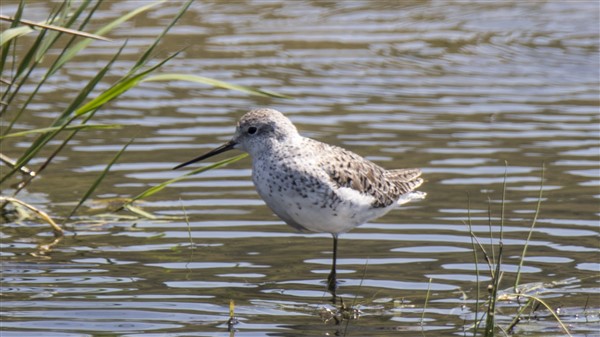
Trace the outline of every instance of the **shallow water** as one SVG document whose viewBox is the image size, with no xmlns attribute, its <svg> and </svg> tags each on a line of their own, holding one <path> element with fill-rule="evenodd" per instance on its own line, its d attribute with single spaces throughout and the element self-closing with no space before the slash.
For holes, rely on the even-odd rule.
<svg viewBox="0 0 600 337">
<path fill-rule="evenodd" d="M 68 213 L 113 156 L 133 136 L 135 140 L 70 227 L 70 234 L 44 252 L 39 245 L 52 244 L 53 236 L 45 223 L 5 223 L 2 227 L 2 336 L 82 336 L 110 334 L 128 336 L 224 336 L 227 332 L 230 300 L 235 300 L 236 336 L 391 335 L 461 336 L 484 311 L 475 298 L 484 298 L 490 276 L 480 249 L 475 259 L 467 224 L 470 215 L 473 231 L 490 255 L 498 253 L 499 234 L 503 229 L 503 289 L 512 287 L 537 206 L 542 165 L 546 165 L 541 210 L 529 242 L 520 282 L 555 309 L 574 336 L 600 336 L 598 227 L 599 223 L 599 6 L 597 2 L 457 2 L 435 1 L 372 2 L 350 1 L 239 2 L 197 1 L 160 47 L 160 57 L 187 47 L 163 72 L 184 72 L 275 91 L 294 99 L 258 98 L 241 93 L 181 82 L 143 84 L 98 111 L 94 122 L 125 125 L 124 129 L 81 132 L 44 174 L 18 196 L 60 218 Z M 170 168 L 229 139 L 236 119 L 252 106 L 270 106 L 285 112 L 305 135 L 353 150 L 387 168 L 416 167 L 424 169 L 426 200 L 410 204 L 340 237 L 338 268 L 341 298 L 359 311 L 360 318 L 337 325 L 331 315 L 335 310 L 324 282 L 330 266 L 331 237 L 324 234 L 297 234 L 272 215 L 253 189 L 249 159 L 178 182 L 138 205 L 160 218 L 155 220 L 129 219 L 106 213 L 106 202 L 113 198 L 134 196 L 146 188 L 182 174 Z M 177 12 L 179 4 L 171 3 L 138 17 L 110 34 L 118 43 L 96 42 L 62 72 L 49 90 L 43 91 L 17 129 L 47 126 L 95 72 L 106 63 L 126 37 L 125 57 L 110 74 L 110 81 L 119 77 Z M 559 326 L 542 306 L 515 327 L 518 336 L 563 336 Z M 140 5 L 135 1 L 104 3 L 97 18 L 102 23 Z M 3 140 L 2 152 L 14 158 L 29 145 L 30 138 Z M 513 318 L 519 303 L 501 301 L 498 322 L 505 329 Z M 46 18 L 48 4 L 36 3 L 35 20 Z M 505 215 L 501 229 L 501 199 L 507 169 Z M 5 0 L 1 12 L 12 14 L 17 5 Z"/>
</svg>

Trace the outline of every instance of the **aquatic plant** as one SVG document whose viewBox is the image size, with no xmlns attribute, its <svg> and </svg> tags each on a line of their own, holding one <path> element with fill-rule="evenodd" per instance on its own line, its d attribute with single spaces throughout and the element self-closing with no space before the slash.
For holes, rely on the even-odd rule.
<svg viewBox="0 0 600 337">
<path fill-rule="evenodd" d="M 528 245 L 531 239 L 540 210 L 543 194 L 545 167 L 542 165 L 538 200 L 533 219 L 520 258 L 514 285 L 509 291 L 500 289 L 503 276 L 502 267 L 502 260 L 504 256 L 503 233 L 505 220 L 506 186 L 508 164 L 506 163 L 507 168 L 505 172 L 501 203 L 499 231 L 497 250 L 491 242 L 489 252 L 473 232 L 470 212 L 471 206 L 468 200 L 468 218 L 467 223 L 472 242 L 477 283 L 478 284 L 480 275 L 478 250 L 483 254 L 483 258 L 488 266 L 491 280 L 487 287 L 487 293 L 484 303 L 480 303 L 481 292 L 478 286 L 476 290 L 475 321 L 472 327 L 474 336 L 478 336 L 481 329 L 483 337 L 494 337 L 497 330 L 501 331 L 506 335 L 510 334 L 515 327 L 525 316 L 526 309 L 534 307 L 537 302 L 548 310 L 566 335 L 571 336 L 570 332 L 552 307 L 541 298 L 540 293 L 531 291 L 536 288 L 534 284 L 520 284 L 521 271 L 526 256 Z M 515 301 L 519 303 L 521 299 L 527 300 L 524 305 L 520 306 L 508 327 L 500 327 L 496 322 L 497 304 L 502 301 Z M 488 218 L 490 241 L 494 241 L 494 234 L 492 230 L 492 210 L 491 201 L 488 201 Z"/>
</svg>

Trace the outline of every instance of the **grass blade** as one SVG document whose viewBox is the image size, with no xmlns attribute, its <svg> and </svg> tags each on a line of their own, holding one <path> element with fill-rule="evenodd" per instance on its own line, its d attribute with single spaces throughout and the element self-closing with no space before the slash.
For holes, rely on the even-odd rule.
<svg viewBox="0 0 600 337">
<path fill-rule="evenodd" d="M 101 182 L 108 174 L 110 170 L 113 165 L 119 158 L 124 152 L 129 145 L 134 141 L 135 137 L 130 139 L 128 143 L 126 143 L 123 147 L 112 159 L 107 165 L 103 171 L 96 179 L 87 191 L 82 197 L 78 203 L 71 211 L 64 221 L 63 224 L 67 222 L 69 219 L 78 209 L 89 197 L 95 190 Z"/>
<path fill-rule="evenodd" d="M 2 44 L 1 47 L 2 52 L 0 54 L 0 74 L 4 74 L 4 67 L 6 63 L 6 60 L 8 56 L 10 48 L 10 43 L 6 43 L 8 44 Z M 21 0 L 18 7 L 14 17 L 17 19 L 21 18 L 25 2 L 24 0 Z M 17 27 L 17 22 L 12 22 L 10 28 L 8 29 L 12 29 Z M 0 43 L 4 40 L 1 34 L 0 37 Z"/>
<path fill-rule="evenodd" d="M 41 128 L 12 133 L 6 135 L 0 136 L 0 139 L 27 136 L 27 135 L 53 132 L 59 130 L 93 130 L 116 129 L 120 128 L 124 125 L 118 124 L 85 124 L 83 125 L 69 125 L 64 127 L 60 126 L 52 127 Z"/>
<path fill-rule="evenodd" d="M 486 322 L 484 330 L 484 337 L 494 337 L 495 319 L 495 311 L 497 300 L 497 295 L 500 283 L 501 278 L 501 273 L 500 271 L 502 262 L 503 244 L 500 240 L 498 255 L 494 277 L 492 281 L 492 288 L 489 295 L 489 301 L 488 305 L 487 312 Z"/>
<path fill-rule="evenodd" d="M 532 299 L 542 304 L 552 315 L 558 323 L 563 330 L 567 336 L 572 337 L 571 333 L 553 309 L 544 301 L 540 298 L 536 296 L 523 294 L 515 294 L 515 296 L 520 296 Z"/>
<path fill-rule="evenodd" d="M 38 168 L 37 172 L 38 174 L 46 168 L 50 163 L 62 150 L 80 130 L 76 128 L 70 131 L 70 133 L 62 142 L 46 159 L 42 165 Z M 15 195 L 27 186 L 34 178 L 33 176 L 27 179 L 21 183 L 14 193 Z M 95 111 L 85 117 L 85 118 L 80 125 L 86 125 L 87 121 L 91 119 L 97 110 Z M 67 126 L 62 126 L 57 130 L 61 132 L 69 126 L 70 121 L 64 125 L 69 125 Z"/>
<path fill-rule="evenodd" d="M 503 233 L 505 218 L 505 211 L 507 183 L 508 169 L 508 161 L 505 160 L 505 172 L 504 177 L 502 194 L 501 211 L 501 216 L 500 231 L 499 240 L 503 241 Z"/>
<path fill-rule="evenodd" d="M 143 12 L 148 10 L 166 1 L 162 0 L 138 8 L 116 19 L 94 32 L 95 35 L 103 35 L 111 31 L 118 26 L 124 22 Z M 70 48 L 63 54 L 60 57 L 53 68 L 53 72 L 60 68 L 62 65 L 70 60 L 75 56 L 82 50 L 86 48 L 93 40 L 88 39 L 83 40 L 77 43 L 77 44 Z"/>
<path fill-rule="evenodd" d="M 495 270 L 489 270 L 492 274 L 492 285 L 489 295 L 489 299 L 487 311 L 486 323 L 484 329 L 484 337 L 493 337 L 495 328 L 495 320 L 497 297 L 498 290 L 500 286 L 500 282 L 502 278 L 501 270 L 503 254 L 503 232 L 505 220 L 505 212 L 506 192 L 508 169 L 508 162 L 505 160 L 505 171 L 502 194 L 499 241 L 498 255 L 495 264 Z M 491 243 L 492 247 L 492 252 L 494 251 L 493 247 L 493 243 Z M 491 211 L 489 216 L 491 220 Z M 491 232 L 491 226 L 490 228 L 490 234 Z"/>
<path fill-rule="evenodd" d="M 52 227 L 55 236 L 57 237 L 65 235 L 62 228 L 56 224 L 48 214 L 41 210 L 40 210 L 33 206 L 18 199 L 12 197 L 0 196 L 0 201 L 3 203 L 8 202 L 22 206 L 28 209 L 36 214 L 47 223 Z"/>
<path fill-rule="evenodd" d="M 520 282 L 521 271 L 527 251 L 528 245 L 531 239 L 537 220 L 540 211 L 543 193 L 544 182 L 545 170 L 545 166 L 543 163 L 542 166 L 540 188 L 538 196 L 538 200 L 532 223 L 527 237 L 519 263 L 517 271 L 516 276 L 514 287 L 516 292 L 516 290 Z"/>
<path fill-rule="evenodd" d="M 489 235 L 489 239 L 491 250 L 491 263 L 488 256 L 488 263 L 490 267 L 490 271 L 492 271 L 493 270 L 492 265 L 495 264 L 496 259 L 495 254 L 495 250 L 493 249 L 494 241 L 492 218 L 492 201 L 488 196 L 488 221 Z M 493 278 L 493 273 L 492 276 Z"/>
<path fill-rule="evenodd" d="M 519 323 L 522 316 L 526 309 L 531 306 L 534 302 L 534 300 L 530 298 L 529 298 L 525 304 L 525 305 L 520 308 L 511 322 L 507 328 L 506 327 L 507 332 L 512 334 L 515 326 Z"/>
<path fill-rule="evenodd" d="M 52 30 L 60 32 L 78 36 L 97 40 L 108 41 L 112 41 L 111 39 L 103 37 L 98 35 L 54 25 L 45 23 L 35 22 L 23 19 L 17 19 L 9 17 L 4 15 L 0 15 L 0 20 L 14 22 L 12 21 L 16 21 L 21 24 L 27 26 L 18 28 L 30 28 L 28 29 L 19 30 L 15 35 L 15 32 L 10 32 L 10 35 L 3 37 L 6 38 L 13 38 L 24 35 L 34 30 L 29 27 L 37 27 L 45 29 Z M 2 44 L 8 41 L 3 40 L 2 39 Z"/>
<path fill-rule="evenodd" d="M 0 46 L 4 46 L 6 44 L 19 37 L 27 34 L 35 30 L 27 26 L 19 26 L 21 27 L 16 27 L 7 29 L 0 34 Z M 14 21 L 18 23 L 18 19 Z"/>
<path fill-rule="evenodd" d="M 61 51 L 54 60 L 53 64 L 49 67 L 46 73 L 41 82 L 45 82 L 48 78 L 52 76 L 56 71 L 62 67 L 65 62 L 60 63 L 62 58 L 63 60 L 65 54 L 68 53 L 77 39 L 78 36 L 72 35 L 68 42 L 63 46 Z M 102 2 L 103 1 L 97 1 L 95 6 L 90 9 L 87 15 L 81 21 L 81 22 L 76 30 L 82 31 L 86 28 L 87 24 L 91 21 Z M 83 11 L 89 4 L 89 0 L 81 5 L 73 16 L 73 18 L 77 18 L 82 15 Z M 92 41 L 89 39 L 83 39 L 83 41 Z M 69 25 L 71 25 L 75 22 L 70 22 Z"/>
<path fill-rule="evenodd" d="M 143 66 L 144 66 L 152 53 L 162 39 L 183 15 L 189 7 L 194 0 L 188 0 L 181 8 L 173 19 L 157 37 L 154 42 L 142 55 L 136 62 L 130 71 L 130 75 L 134 73 Z"/>
<path fill-rule="evenodd" d="M 171 184 L 185 179 L 193 175 L 230 164 L 238 161 L 248 156 L 247 152 L 234 157 L 223 160 L 191 171 L 183 175 L 169 180 L 154 186 L 142 192 L 134 197 L 127 202 L 130 204 L 137 200 L 143 199 L 153 195 L 166 187 Z"/>
<path fill-rule="evenodd" d="M 9 86 L 5 88 L 1 98 L 6 104 L 2 110 L 2 114 L 7 110 L 8 106 L 19 91 L 20 88 L 28 78 L 30 73 L 36 68 L 36 64 L 31 64 L 37 51 L 45 38 L 46 31 L 42 31 L 31 45 L 27 51 L 20 60 L 13 74 L 11 74 L 11 78 Z M 17 63 L 15 58 L 12 66 Z M 25 75 L 21 76 L 26 70 L 28 70 Z M 15 89 L 12 88 L 16 85 Z"/>
<path fill-rule="evenodd" d="M 240 85 L 232 84 L 222 81 L 205 77 L 188 74 L 166 73 L 168 74 L 161 74 L 148 77 L 143 81 L 186 81 L 210 85 L 215 87 L 239 91 L 264 97 L 285 98 L 290 98 L 292 97 L 270 91 L 258 89 Z"/>
<path fill-rule="evenodd" d="M 0 154 L 0 161 L 6 165 L 12 168 L 16 166 L 16 161 L 9 157 L 1 153 Z M 26 176 L 32 176 L 36 175 L 36 172 L 35 172 L 24 166 L 23 165 L 20 169 L 21 174 L 22 174 Z"/>
<path fill-rule="evenodd" d="M 124 78 L 113 86 L 96 97 L 79 108 L 74 112 L 74 116 L 77 117 L 97 109 L 103 105 L 111 101 L 122 94 L 138 84 L 151 72 L 155 70 L 179 54 L 175 53 L 143 72 L 136 75 Z"/>
<path fill-rule="evenodd" d="M 474 331 L 473 336 L 477 336 L 478 329 L 481 322 L 478 317 L 480 304 L 479 302 L 481 294 L 480 293 L 479 279 L 480 273 L 478 263 L 477 247 L 475 242 L 476 238 L 472 228 L 471 210 L 471 206 L 470 195 L 467 194 L 467 202 L 468 206 L 467 209 L 468 223 L 468 227 L 471 239 L 471 245 L 473 250 L 473 254 L 475 266 L 476 278 L 476 291 L 475 314 Z"/>
<path fill-rule="evenodd" d="M 424 333 L 424 323 L 427 305 L 429 300 L 431 287 L 432 279 L 433 278 L 429 278 L 428 286 L 425 300 L 424 304 L 423 309 L 420 320 L 421 332 Z"/>
<path fill-rule="evenodd" d="M 133 213 L 142 218 L 153 220 L 158 218 L 157 217 L 150 213 L 145 211 L 139 207 L 137 207 L 131 204 L 125 204 L 125 205 L 121 207 L 121 209 L 125 209 Z"/>
<path fill-rule="evenodd" d="M 46 32 L 47 38 L 43 40 L 40 46 L 37 50 L 35 60 L 36 65 L 42 60 L 44 56 L 48 54 L 48 51 L 54 44 L 62 35 L 63 33 L 56 30 L 42 29 L 42 32 Z M 71 6 L 71 2 L 65 1 L 61 3 L 61 4 L 59 9 L 49 22 L 56 23 L 57 26 L 61 26 L 64 28 L 68 28 L 72 25 L 74 21 L 74 17 L 70 15 Z M 83 1 L 81 5 L 76 12 L 75 15 L 79 15 L 79 13 L 88 5 L 90 0 L 86 0 L 88 1 Z"/>
</svg>

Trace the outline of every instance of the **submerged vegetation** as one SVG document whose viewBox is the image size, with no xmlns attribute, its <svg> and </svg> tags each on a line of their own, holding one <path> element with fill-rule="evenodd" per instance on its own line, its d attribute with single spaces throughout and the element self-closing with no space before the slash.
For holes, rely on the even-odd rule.
<svg viewBox="0 0 600 337">
<path fill-rule="evenodd" d="M 9 210 L 8 205 L 19 205 L 21 210 L 33 210 L 38 214 L 45 214 L 26 202 L 18 199 L 18 195 L 38 177 L 53 161 L 61 151 L 83 131 L 121 128 L 119 124 L 98 124 L 93 122 L 94 115 L 108 103 L 118 98 L 129 90 L 145 82 L 158 81 L 189 81 L 227 89 L 242 91 L 254 95 L 273 97 L 285 97 L 272 92 L 228 83 L 214 79 L 190 74 L 160 73 L 161 66 L 177 57 L 180 51 L 174 51 L 170 56 L 158 61 L 154 59 L 157 46 L 186 11 L 193 1 L 186 1 L 170 22 L 141 55 L 120 77 L 105 89 L 99 90 L 99 84 L 107 81 L 106 75 L 120 59 L 121 54 L 128 41 L 114 41 L 103 36 L 123 23 L 142 13 L 153 9 L 165 1 L 156 1 L 137 8 L 106 24 L 90 33 L 85 30 L 96 25 L 93 18 L 102 1 L 90 1 L 74 2 L 65 0 L 58 5 L 44 22 L 32 22 L 27 19 L 28 9 L 26 1 L 21 1 L 13 18 L 2 15 L 0 19 L 10 22 L 10 27 L 0 34 L 0 45 L 2 52 L 0 59 L 0 74 L 2 82 L 0 113 L 2 128 L 0 139 L 3 143 L 1 158 L 3 163 L 0 181 L 3 187 L 11 183 L 11 190 L 3 189 L 2 194 L 11 194 L 0 200 L 2 214 L 14 213 L 15 207 Z M 57 112 L 54 121 L 46 127 L 22 131 L 13 131 L 20 121 L 25 118 L 29 105 L 39 102 L 38 95 L 64 67 L 90 44 L 94 40 L 100 40 L 115 49 L 114 55 L 105 65 L 96 69 L 96 74 L 90 75 L 86 85 L 77 93 L 71 93 L 74 98 L 62 112 Z M 92 196 L 96 188 L 108 174 L 111 167 L 127 147 L 126 144 L 96 180 L 90 183 L 89 188 L 64 221 L 68 220 L 86 200 Z M 27 149 L 15 155 L 15 147 L 6 152 L 6 139 L 17 138 L 29 140 L 31 136 L 36 136 Z M 146 197 L 161 189 L 160 186 L 143 193 L 126 202 L 124 208 L 135 210 L 131 205 L 133 201 Z M 56 235 L 63 234 L 47 214 L 43 217 L 53 226 Z M 242 158 L 238 156 L 211 167 L 217 167 Z M 199 169 L 173 181 L 179 180 L 191 175 L 210 168 Z M 35 168 L 29 165 L 34 159 L 43 163 Z M 43 76 L 33 76 L 37 72 L 42 72 Z M 28 92 L 27 87 L 34 89 Z"/>
</svg>

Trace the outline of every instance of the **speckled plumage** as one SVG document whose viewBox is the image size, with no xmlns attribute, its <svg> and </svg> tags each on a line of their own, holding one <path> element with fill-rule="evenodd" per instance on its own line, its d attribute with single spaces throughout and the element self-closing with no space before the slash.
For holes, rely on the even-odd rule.
<svg viewBox="0 0 600 337">
<path fill-rule="evenodd" d="M 407 169 L 387 170 L 350 151 L 301 136 L 291 121 L 278 111 L 266 108 L 250 110 L 239 120 L 233 137 L 230 141 L 207 153 L 175 167 L 176 169 L 232 149 L 238 149 L 248 152 L 252 158 L 253 166 L 252 177 L 258 193 L 272 210 L 289 225 L 299 230 L 304 231 L 331 233 L 333 237 L 332 269 L 328 277 L 328 287 L 335 299 L 336 283 L 336 258 L 338 235 L 366 222 L 384 215 L 398 205 L 425 197 L 425 193 L 413 191 L 423 183 L 420 169 Z"/>
<path fill-rule="evenodd" d="M 262 108 L 252 110 L 244 115 L 239 121 L 232 141 L 233 147 L 248 152 L 253 160 L 253 180 L 259 194 L 271 209 L 288 224 L 299 230 L 337 234 L 345 232 L 361 224 L 384 215 L 397 205 L 415 199 L 423 198 L 426 194 L 412 191 L 423 183 L 420 169 L 386 170 L 370 161 L 350 151 L 301 136 L 294 125 L 281 113 L 273 109 Z M 257 128 L 251 135 L 252 128 Z"/>
</svg>

